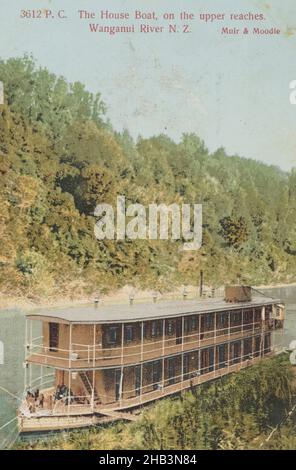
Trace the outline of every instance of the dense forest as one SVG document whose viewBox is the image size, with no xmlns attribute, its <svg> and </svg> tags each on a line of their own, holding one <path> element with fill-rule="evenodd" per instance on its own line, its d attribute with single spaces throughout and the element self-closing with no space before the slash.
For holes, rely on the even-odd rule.
<svg viewBox="0 0 296 470">
<path fill-rule="evenodd" d="M 288 414 L 295 404 L 296 397 L 295 376 L 293 369 L 284 355 L 271 359 L 265 359 L 259 364 L 236 374 L 232 374 L 184 393 L 181 397 L 163 400 L 145 410 L 136 422 L 129 424 L 123 422 L 106 427 L 100 427 L 85 431 L 77 431 L 45 440 L 18 442 L 15 447 L 29 449 L 58 449 L 71 450 L 75 449 L 98 450 L 130 449 L 155 450 L 210 450 L 275 449 L 296 449 L 296 426 L 295 413 Z"/>
<path fill-rule="evenodd" d="M 141 288 L 170 289 L 179 284 L 197 284 L 200 270 L 204 271 L 206 283 L 213 286 L 235 281 L 239 275 L 245 282 L 253 284 L 295 280 L 296 267 L 296 170 L 286 173 L 277 168 L 253 160 L 227 155 L 222 148 L 211 154 L 198 135 L 185 133 L 177 144 L 165 135 L 133 140 L 127 130 L 121 133 L 114 131 L 101 95 L 89 93 L 82 83 L 71 83 L 37 66 L 31 57 L 0 61 L 0 80 L 4 83 L 5 104 L 0 107 L 0 227 L 1 239 L 0 268 L 0 289 L 3 295 L 22 296 L 35 300 L 65 296 L 89 294 L 98 288 L 106 291 L 129 283 Z M 94 235 L 94 208 L 99 201 L 115 204 L 117 195 L 124 195 L 128 201 L 146 206 L 150 203 L 203 203 L 203 244 L 200 250 L 188 252 L 179 249 L 182 241 L 141 240 L 133 241 L 98 241 Z"/>
</svg>

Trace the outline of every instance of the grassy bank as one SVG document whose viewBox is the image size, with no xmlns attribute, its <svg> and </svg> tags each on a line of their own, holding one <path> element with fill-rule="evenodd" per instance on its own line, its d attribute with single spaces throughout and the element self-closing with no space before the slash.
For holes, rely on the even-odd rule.
<svg viewBox="0 0 296 470">
<path fill-rule="evenodd" d="M 31 442 L 18 442 L 16 449 L 86 449 L 101 450 L 124 449 L 197 449 L 286 449 L 296 449 L 296 430 L 294 417 L 287 419 L 268 441 L 271 430 L 287 415 L 296 399 L 295 372 L 284 354 L 275 358 L 263 360 L 260 364 L 241 372 L 191 390 L 176 398 L 163 400 L 145 410 L 137 422 L 127 424 L 119 423 L 103 428 L 98 428 L 81 432 L 66 433 L 50 439 Z"/>
</svg>

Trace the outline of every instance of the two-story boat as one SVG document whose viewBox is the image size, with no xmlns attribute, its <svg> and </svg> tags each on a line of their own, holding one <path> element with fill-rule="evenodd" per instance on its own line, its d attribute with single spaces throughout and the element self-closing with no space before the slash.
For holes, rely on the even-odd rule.
<svg viewBox="0 0 296 470">
<path fill-rule="evenodd" d="M 163 301 L 130 305 L 90 306 L 48 310 L 27 314 L 26 322 L 25 394 L 19 413 L 20 432 L 25 432 L 82 427 L 122 417 L 133 419 L 132 412 L 140 406 L 249 366 L 274 353 L 274 329 L 283 327 L 284 307 L 280 300 L 261 296 L 252 297 L 252 288 L 241 286 L 226 287 L 225 299 L 212 298 L 201 300 Z M 42 336 L 34 337 L 36 322 L 41 322 Z"/>
</svg>

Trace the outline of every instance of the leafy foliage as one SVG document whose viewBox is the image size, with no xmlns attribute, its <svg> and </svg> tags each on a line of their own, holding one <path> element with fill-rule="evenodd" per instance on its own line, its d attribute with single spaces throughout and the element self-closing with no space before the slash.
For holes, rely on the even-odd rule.
<svg viewBox="0 0 296 470">
<path fill-rule="evenodd" d="M 127 131 L 120 133 L 114 131 L 105 116 L 105 107 L 100 95 L 89 93 L 81 83 L 72 84 L 44 69 L 38 68 L 31 57 L 0 61 L 0 79 L 4 82 L 5 102 L 0 111 L 0 226 L 1 241 L 0 264 L 0 288 L 3 293 L 25 295 L 37 300 L 45 296 L 80 295 L 98 288 L 112 289 L 129 282 L 144 287 L 168 289 L 180 283 L 198 284 L 199 270 L 204 270 L 206 283 L 216 285 L 236 281 L 238 276 L 250 284 L 294 279 L 296 268 L 296 172 L 285 173 L 275 167 L 234 156 L 227 156 L 222 148 L 211 154 L 197 135 L 185 134 L 178 144 L 164 135 L 133 141 Z M 195 252 L 180 251 L 180 242 L 148 241 L 97 241 L 94 236 L 94 206 L 100 202 L 115 204 L 118 194 L 125 195 L 128 202 L 139 202 L 146 206 L 150 203 L 203 203 L 203 247 Z M 40 270 L 30 268 L 43 263 L 42 278 Z"/>
</svg>

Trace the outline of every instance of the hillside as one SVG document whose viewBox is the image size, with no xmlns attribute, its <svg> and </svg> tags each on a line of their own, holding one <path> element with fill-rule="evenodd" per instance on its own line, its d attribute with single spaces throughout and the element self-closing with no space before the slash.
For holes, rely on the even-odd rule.
<svg viewBox="0 0 296 470">
<path fill-rule="evenodd" d="M 222 148 L 211 154 L 198 136 L 184 133 L 180 142 L 176 143 L 164 135 L 133 141 L 128 132 L 119 133 L 114 131 L 101 95 L 92 95 L 79 83 L 70 84 L 64 79 L 38 67 L 30 57 L 0 61 L 0 80 L 4 83 L 5 105 L 0 107 L 0 225 L 1 241 L 0 264 L 0 288 L 2 295 L 27 297 L 36 301 L 45 298 L 77 297 L 99 290 L 108 291 L 129 283 L 141 288 L 172 289 L 174 285 L 198 283 L 200 269 L 204 271 L 206 283 L 216 286 L 241 279 L 253 284 L 295 280 L 296 264 L 296 171 L 285 173 L 278 168 L 235 156 L 228 156 Z M 115 205 L 116 195 L 125 195 L 127 201 L 143 203 L 203 203 L 203 247 L 195 252 L 179 251 L 180 242 L 152 241 L 97 241 L 94 235 L 94 208 L 99 201 Z"/>
</svg>

